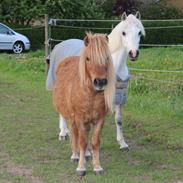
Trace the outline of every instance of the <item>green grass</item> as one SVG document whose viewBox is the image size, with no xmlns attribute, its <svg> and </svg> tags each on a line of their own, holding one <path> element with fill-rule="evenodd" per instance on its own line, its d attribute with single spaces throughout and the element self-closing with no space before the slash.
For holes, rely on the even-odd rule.
<svg viewBox="0 0 183 183">
<path fill-rule="evenodd" d="M 38 179 L 42 182 L 51 183 L 74 183 L 78 182 L 89 183 L 168 183 L 183 181 L 183 82 L 183 74 L 151 73 L 147 73 L 131 72 L 134 76 L 174 82 L 173 84 L 136 78 L 131 80 L 129 90 L 129 98 L 128 103 L 123 110 L 124 121 L 123 125 L 125 138 L 130 146 L 130 152 L 121 152 L 116 142 L 116 133 L 115 128 L 114 119 L 110 114 L 106 119 L 106 123 L 102 132 L 101 157 L 101 162 L 105 170 L 105 174 L 101 176 L 95 176 L 92 171 L 92 164 L 88 161 L 87 175 L 81 179 L 75 175 L 76 164 L 70 162 L 70 140 L 62 143 L 58 141 L 58 116 L 53 107 L 51 93 L 45 90 L 44 57 L 43 51 L 37 51 L 21 55 L 5 54 L 1 54 L 0 59 L 0 183 L 14 182 L 18 183 L 37 182 L 34 180 Z M 130 67 L 152 69 L 177 70 L 183 70 L 183 49 L 179 48 L 155 48 L 151 49 L 142 49 L 140 58 L 138 62 L 134 63 L 129 62 Z"/>
</svg>

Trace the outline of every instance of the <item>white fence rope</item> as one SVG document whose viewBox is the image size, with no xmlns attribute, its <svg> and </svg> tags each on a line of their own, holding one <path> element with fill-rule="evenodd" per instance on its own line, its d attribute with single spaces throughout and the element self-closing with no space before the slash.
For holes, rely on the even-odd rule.
<svg viewBox="0 0 183 183">
<path fill-rule="evenodd" d="M 57 25 L 57 27 L 64 28 L 78 29 L 94 29 L 98 30 L 96 29 L 105 30 L 111 30 L 112 28 L 111 26 L 111 28 L 97 27 L 93 27 L 79 26 L 69 26 L 61 25 Z"/>
<path fill-rule="evenodd" d="M 147 72 L 154 72 L 167 73 L 176 73 L 183 74 L 183 73 L 182 69 L 181 71 L 169 70 L 160 70 L 146 69 L 132 68 L 128 68 L 133 71 Z"/>
<path fill-rule="evenodd" d="M 172 29 L 179 28 L 183 28 L 183 26 L 160 26 L 162 27 L 158 26 L 160 27 L 156 26 L 158 27 L 145 27 L 146 30 L 161 29 Z"/>
<path fill-rule="evenodd" d="M 140 46 L 147 47 L 183 47 L 183 44 L 140 44 Z"/>
<path fill-rule="evenodd" d="M 39 29 L 44 28 L 44 26 L 36 26 L 36 27 L 22 28 L 16 28 L 12 30 L 26 30 Z"/>
<path fill-rule="evenodd" d="M 55 19 L 51 18 L 50 21 L 51 24 L 53 22 L 54 23 L 58 21 L 71 22 L 75 21 L 76 22 L 118 22 L 122 21 L 119 19 L 115 20 L 111 20 L 107 19 L 109 20 L 105 20 L 89 19 Z M 183 19 L 166 19 L 162 20 L 159 19 L 155 20 L 142 20 L 142 22 L 182 22 L 183 20 Z"/>
<path fill-rule="evenodd" d="M 137 79 L 143 80 L 157 82 L 169 84 L 175 85 L 179 85 L 183 86 L 183 82 L 179 81 L 181 82 L 176 82 L 167 80 L 155 79 L 155 78 L 141 77 L 136 76 L 131 78 L 134 80 L 139 80 Z"/>
<path fill-rule="evenodd" d="M 98 30 L 96 29 L 101 30 L 110 30 L 113 28 L 111 27 L 112 28 L 97 27 L 93 27 L 79 26 L 73 26 L 59 25 L 55 25 L 58 27 L 63 28 L 78 29 L 91 29 Z M 156 26 L 158 27 L 145 27 L 146 30 L 161 29 L 172 29 L 179 28 L 183 28 L 183 26 L 160 26 L 162 27 L 158 26 L 160 27 Z"/>
</svg>

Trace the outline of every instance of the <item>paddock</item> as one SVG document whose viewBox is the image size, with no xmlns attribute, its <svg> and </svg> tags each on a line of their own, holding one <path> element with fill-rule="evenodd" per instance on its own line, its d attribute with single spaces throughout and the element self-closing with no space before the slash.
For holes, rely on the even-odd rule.
<svg viewBox="0 0 183 183">
<path fill-rule="evenodd" d="M 114 141 L 116 140 L 114 119 L 111 115 L 107 116 L 101 139 L 101 161 L 105 162 L 103 168 L 107 170 L 103 176 L 97 176 L 93 175 L 92 164 L 88 162 L 88 175 L 82 179 L 82 182 L 103 182 L 108 183 L 131 182 L 135 183 L 139 182 L 143 183 L 166 182 L 177 183 L 183 182 L 183 112 L 183 64 L 182 60 L 183 56 L 183 47 L 171 47 L 169 48 L 157 48 L 141 49 L 141 54 L 138 61 L 129 65 L 130 70 L 132 77 L 129 88 L 129 99 L 127 104 L 124 108 L 124 132 L 126 139 L 130 146 L 130 152 L 123 152 L 119 150 L 118 146 Z M 39 182 L 43 183 L 64 182 L 64 183 L 81 182 L 73 170 L 77 164 L 70 163 L 70 141 L 66 141 L 61 144 L 58 140 L 58 115 L 54 110 L 52 105 L 50 92 L 45 91 L 45 87 L 44 58 L 44 51 L 36 51 L 21 55 L 1 54 L 0 61 L 0 132 L 0 182 L 19 182 L 24 183 L 28 182 L 35 183 Z"/>
</svg>

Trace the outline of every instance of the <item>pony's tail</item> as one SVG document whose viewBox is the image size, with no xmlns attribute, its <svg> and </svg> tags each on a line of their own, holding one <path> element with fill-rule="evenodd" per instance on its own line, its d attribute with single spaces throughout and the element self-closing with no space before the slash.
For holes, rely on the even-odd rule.
<svg viewBox="0 0 183 183">
<path fill-rule="evenodd" d="M 108 74 L 108 83 L 104 91 L 105 102 L 106 106 L 109 110 L 110 112 L 114 112 L 114 105 L 115 91 L 115 87 L 116 79 L 115 75 L 114 68 L 112 61 L 110 63 L 109 61 Z"/>
</svg>

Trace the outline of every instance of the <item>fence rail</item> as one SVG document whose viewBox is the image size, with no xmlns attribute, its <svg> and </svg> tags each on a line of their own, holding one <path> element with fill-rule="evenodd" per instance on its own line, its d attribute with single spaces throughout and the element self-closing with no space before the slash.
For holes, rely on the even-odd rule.
<svg viewBox="0 0 183 183">
<path fill-rule="evenodd" d="M 53 23 L 51 22 L 56 22 L 60 21 L 64 22 L 62 21 L 69 22 L 74 22 L 72 21 L 79 22 L 118 22 L 122 21 L 119 19 L 113 20 L 107 19 L 109 20 L 102 19 L 104 20 L 92 19 L 58 19 L 50 18 L 49 24 Z M 163 19 L 165 20 L 157 19 L 157 20 L 155 19 L 153 20 L 142 20 L 142 22 L 183 22 L 183 19 Z"/>
<path fill-rule="evenodd" d="M 152 72 L 165 73 L 177 73 L 175 74 L 180 73 L 178 74 L 183 74 L 183 71 L 182 70 L 178 71 L 174 70 L 160 70 L 146 69 L 132 68 L 129 69 L 133 71 L 147 72 Z"/>
</svg>

